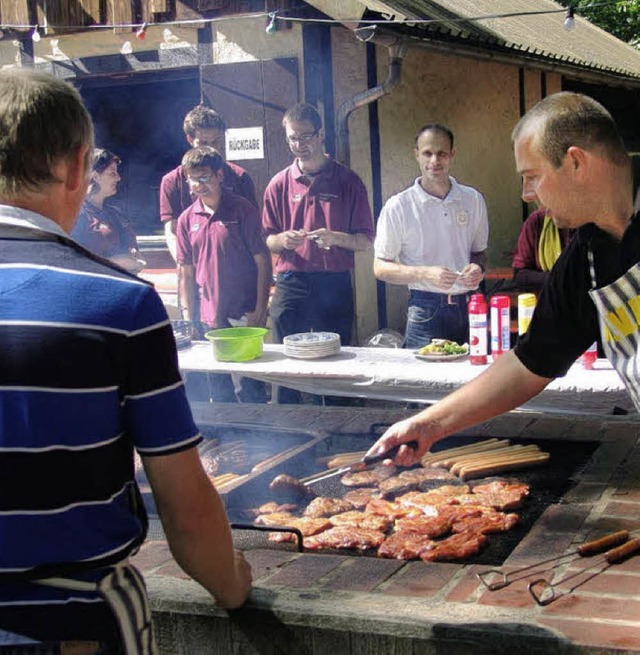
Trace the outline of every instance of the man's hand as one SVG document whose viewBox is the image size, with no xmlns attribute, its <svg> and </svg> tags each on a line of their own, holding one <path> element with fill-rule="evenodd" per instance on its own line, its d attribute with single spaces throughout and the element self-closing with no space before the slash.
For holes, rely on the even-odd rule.
<svg viewBox="0 0 640 655">
<path fill-rule="evenodd" d="M 263 311 L 257 310 L 245 314 L 247 321 L 247 327 L 265 327 L 266 323 L 267 316 L 267 312 L 266 307 Z"/>
<path fill-rule="evenodd" d="M 315 242 L 318 247 L 327 250 L 334 246 L 340 246 L 343 237 L 343 233 L 330 231 L 325 228 L 321 228 L 307 233 L 306 238 Z"/>
<path fill-rule="evenodd" d="M 418 441 L 418 448 L 414 449 L 404 446 L 399 449 L 397 455 L 392 461 L 399 466 L 410 466 L 419 462 L 422 457 L 439 437 L 434 425 L 420 421 L 419 415 L 398 422 L 389 427 L 383 435 L 369 450 L 365 455 L 379 455 L 393 447 L 414 440 Z"/>
<path fill-rule="evenodd" d="M 470 290 L 477 288 L 483 278 L 483 273 L 482 269 L 478 264 L 470 263 L 461 271 L 458 281 L 458 284 Z"/>
<path fill-rule="evenodd" d="M 250 594 L 252 583 L 252 577 L 251 566 L 240 551 L 234 550 L 234 575 L 236 582 L 233 594 L 229 593 L 224 595 L 220 594 L 216 597 L 217 604 L 226 609 L 234 609 L 242 606 Z"/>
<path fill-rule="evenodd" d="M 290 250 L 294 250 L 303 245 L 307 237 L 307 234 L 305 230 L 290 230 L 282 233 L 282 241 L 284 249 Z"/>
<path fill-rule="evenodd" d="M 445 267 L 437 266 L 426 267 L 426 272 L 425 281 L 429 282 L 436 287 L 443 290 L 447 290 L 451 288 L 455 282 L 459 279 L 459 274 Z"/>
</svg>

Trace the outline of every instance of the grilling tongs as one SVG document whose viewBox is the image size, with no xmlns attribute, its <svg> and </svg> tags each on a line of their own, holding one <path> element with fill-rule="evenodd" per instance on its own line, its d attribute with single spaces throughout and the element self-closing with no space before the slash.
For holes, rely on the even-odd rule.
<svg viewBox="0 0 640 655">
<path fill-rule="evenodd" d="M 590 557 L 602 553 L 622 544 L 628 542 L 630 535 L 629 531 L 624 530 L 609 534 L 599 539 L 586 542 L 573 551 L 554 557 L 539 561 L 533 564 L 513 570 L 507 573 L 498 569 L 492 569 L 478 573 L 477 576 L 480 580 L 489 590 L 493 591 L 504 588 L 515 581 L 528 577 L 532 571 L 540 569 L 546 564 L 571 557 Z M 486 578 L 491 575 L 497 575 L 501 578 L 494 582 L 489 583 Z"/>
<path fill-rule="evenodd" d="M 405 445 L 410 448 L 415 449 L 419 446 L 416 440 L 411 441 L 391 447 L 386 451 L 377 455 L 365 456 L 359 461 L 327 472 L 319 475 L 310 476 L 300 480 L 306 488 L 318 482 L 351 472 L 363 471 L 369 468 L 373 464 L 388 459 L 393 459 L 402 445 Z"/>
</svg>

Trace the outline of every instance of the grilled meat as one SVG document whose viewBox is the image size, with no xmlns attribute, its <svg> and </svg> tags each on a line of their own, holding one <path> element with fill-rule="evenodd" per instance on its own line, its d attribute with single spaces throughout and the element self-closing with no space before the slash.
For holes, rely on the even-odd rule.
<svg viewBox="0 0 640 655">
<path fill-rule="evenodd" d="M 325 518 L 319 518 L 304 517 L 300 518 L 295 518 L 287 527 L 297 528 L 302 533 L 303 537 L 314 535 L 331 528 L 332 526 L 331 522 Z M 268 540 L 274 542 L 296 542 L 296 534 L 289 532 L 275 532 L 269 533 Z"/>
<path fill-rule="evenodd" d="M 451 531 L 451 519 L 442 517 L 423 516 L 419 517 L 406 517 L 397 519 L 395 526 L 396 531 L 409 531 L 418 533 L 431 539 L 443 536 Z"/>
<path fill-rule="evenodd" d="M 487 537 L 482 534 L 466 531 L 449 536 L 442 540 L 432 542 L 427 549 L 421 552 L 420 558 L 425 561 L 460 560 L 477 554 L 486 542 Z"/>
<path fill-rule="evenodd" d="M 514 513 L 493 512 L 474 517 L 466 517 L 454 522 L 451 530 L 455 533 L 468 531 L 483 534 L 503 532 L 511 530 L 519 521 L 519 516 Z"/>
<path fill-rule="evenodd" d="M 350 473 L 346 473 L 341 479 L 342 484 L 348 487 L 376 487 L 384 480 L 394 475 L 396 470 L 395 466 L 378 465 L 370 470 Z"/>
<path fill-rule="evenodd" d="M 286 474 L 279 474 L 273 479 L 269 485 L 270 490 L 277 494 L 291 498 L 302 498 L 315 496 L 314 492 L 293 476 Z"/>
<path fill-rule="evenodd" d="M 363 551 L 377 548 L 384 540 L 385 536 L 381 531 L 365 528 L 358 528 L 346 525 L 334 527 L 317 535 L 305 538 L 304 543 L 305 548 L 312 550 L 331 549 L 354 549 Z"/>
<path fill-rule="evenodd" d="M 387 517 L 354 510 L 333 515 L 329 519 L 333 525 L 345 525 L 359 528 L 363 527 L 386 532 L 393 525 L 393 521 Z"/>
<path fill-rule="evenodd" d="M 379 491 L 375 488 L 371 488 L 363 487 L 350 490 L 343 497 L 343 499 L 349 502 L 357 509 L 364 509 L 371 500 L 379 497 Z"/>
<path fill-rule="evenodd" d="M 388 536 L 378 549 L 378 557 L 407 560 L 414 559 L 418 559 L 423 551 L 431 547 L 433 542 L 429 537 L 418 532 L 410 531 L 400 531 Z"/>
<path fill-rule="evenodd" d="M 348 511 L 353 510 L 353 505 L 349 502 L 343 499 L 324 497 L 320 496 L 312 500 L 303 512 L 304 516 L 311 517 L 327 517 L 336 514 Z"/>
</svg>

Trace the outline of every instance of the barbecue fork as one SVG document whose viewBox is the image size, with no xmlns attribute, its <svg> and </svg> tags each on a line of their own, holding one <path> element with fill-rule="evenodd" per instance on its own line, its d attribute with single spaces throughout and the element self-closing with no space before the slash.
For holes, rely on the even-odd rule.
<svg viewBox="0 0 640 655">
<path fill-rule="evenodd" d="M 547 564 L 568 558 L 585 557 L 590 557 L 598 554 L 625 543 L 629 540 L 630 535 L 628 531 L 622 530 L 605 536 L 599 539 L 587 542 L 579 546 L 575 551 L 536 562 L 536 563 L 516 569 L 507 573 L 498 569 L 491 569 L 477 574 L 477 576 L 484 585 L 491 591 L 501 589 L 516 581 L 524 578 L 529 575 L 529 571 L 536 570 Z M 491 575 L 499 575 L 500 579 L 492 583 L 487 582 L 486 578 Z"/>
<path fill-rule="evenodd" d="M 538 605 L 545 606 L 562 596 L 570 594 L 577 588 L 615 564 L 622 562 L 631 557 L 640 551 L 640 537 L 637 537 L 607 551 L 599 561 L 588 567 L 566 576 L 553 584 L 542 578 L 529 583 L 528 590 Z M 590 571 L 590 574 L 562 593 L 556 593 L 555 589 L 569 581 Z M 604 564 L 602 568 L 594 569 Z"/>
</svg>

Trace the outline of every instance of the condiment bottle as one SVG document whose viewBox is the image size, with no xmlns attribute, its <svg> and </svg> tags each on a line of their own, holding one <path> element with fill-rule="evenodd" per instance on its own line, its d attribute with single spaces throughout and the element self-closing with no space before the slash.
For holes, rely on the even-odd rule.
<svg viewBox="0 0 640 655">
<path fill-rule="evenodd" d="M 470 355 L 469 360 L 472 365 L 482 365 L 487 364 L 488 342 L 487 305 L 483 294 L 473 294 L 468 305 L 469 331 L 469 349 Z"/>
<path fill-rule="evenodd" d="M 494 358 L 503 354 L 510 349 L 510 300 L 508 296 L 504 295 L 496 295 L 491 298 L 490 304 L 491 308 L 491 353 Z"/>
<path fill-rule="evenodd" d="M 580 362 L 585 369 L 591 370 L 597 358 L 597 342 L 594 342 L 579 358 Z"/>
<path fill-rule="evenodd" d="M 527 331 L 536 305 L 536 296 L 532 293 L 523 293 L 518 295 L 518 333 L 521 335 Z"/>
</svg>

